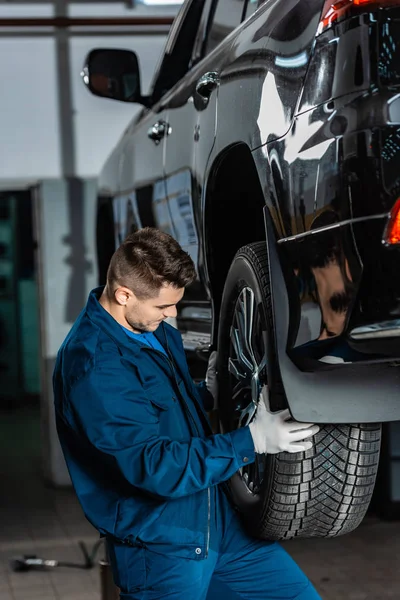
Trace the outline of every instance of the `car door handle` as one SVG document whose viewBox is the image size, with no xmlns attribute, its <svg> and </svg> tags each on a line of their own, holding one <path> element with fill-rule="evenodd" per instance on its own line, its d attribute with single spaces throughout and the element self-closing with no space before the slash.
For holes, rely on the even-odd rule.
<svg viewBox="0 0 400 600">
<path fill-rule="evenodd" d="M 196 88 L 196 92 L 205 100 L 209 99 L 213 90 L 217 88 L 220 82 L 219 76 L 217 72 L 207 72 L 197 81 Z"/>
<path fill-rule="evenodd" d="M 171 134 L 172 130 L 169 124 L 165 121 L 159 119 L 148 131 L 148 137 L 153 140 L 158 145 L 162 139 L 167 135 Z"/>
</svg>

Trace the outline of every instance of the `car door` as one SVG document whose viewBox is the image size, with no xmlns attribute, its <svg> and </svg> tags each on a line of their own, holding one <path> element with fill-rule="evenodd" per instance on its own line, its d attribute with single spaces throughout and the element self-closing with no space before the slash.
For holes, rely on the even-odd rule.
<svg viewBox="0 0 400 600">
<path fill-rule="evenodd" d="M 165 143 L 165 159 L 164 166 L 166 190 L 174 236 L 185 250 L 190 254 L 196 265 L 199 278 L 187 291 L 181 308 L 180 319 L 181 328 L 185 330 L 184 341 L 188 348 L 190 333 L 200 343 L 208 343 L 211 326 L 211 308 L 204 284 L 204 278 L 200 279 L 200 273 L 204 265 L 200 241 L 202 237 L 201 203 L 203 186 L 207 164 L 215 139 L 217 120 L 217 108 L 219 81 L 219 65 L 223 62 L 224 51 L 214 51 L 225 37 L 239 25 L 243 17 L 246 0 L 206 0 L 198 27 L 197 34 L 193 49 L 190 71 L 186 75 L 174 88 L 166 99 L 168 113 L 167 118 L 171 133 Z"/>
<path fill-rule="evenodd" d="M 166 121 L 166 111 L 157 105 L 149 110 L 144 110 L 140 118 L 131 124 L 126 131 L 123 141 L 124 145 L 119 168 L 119 192 L 114 201 L 114 218 L 118 242 L 121 243 L 127 234 L 146 226 L 155 226 L 171 234 L 169 219 L 164 219 L 163 210 L 166 206 L 166 201 L 163 171 L 163 161 L 164 141 L 168 133 L 168 127 Z"/>
<path fill-rule="evenodd" d="M 218 66 L 223 58 L 223 51 L 219 53 L 214 51 L 227 35 L 241 23 L 247 0 L 206 0 L 203 10 L 193 50 L 191 71 L 187 74 L 182 82 L 175 87 L 167 101 L 168 113 L 168 121 L 171 133 L 166 142 L 164 169 L 168 202 L 171 214 L 173 231 L 176 238 L 192 257 L 198 267 L 199 260 L 199 230 L 200 226 L 199 213 L 202 183 L 208 159 L 215 140 L 217 117 L 217 105 L 219 82 Z"/>
<path fill-rule="evenodd" d="M 153 80 L 150 93 L 152 107 L 143 111 L 140 117 L 126 130 L 123 154 L 120 165 L 120 177 L 119 194 L 114 204 L 114 216 L 121 241 L 130 231 L 147 226 L 156 227 L 168 233 L 173 234 L 170 215 L 165 191 L 164 166 L 165 141 L 171 132 L 164 97 L 175 84 L 188 70 L 193 44 L 190 40 L 190 24 L 196 22 L 196 16 L 202 12 L 203 0 L 189 0 L 183 4 L 172 25 L 160 63 Z"/>
<path fill-rule="evenodd" d="M 188 72 L 183 79 L 178 82 L 165 100 L 168 111 L 168 120 L 171 130 L 170 140 L 166 140 L 166 147 L 164 159 L 164 169 L 167 195 L 172 227 L 174 236 L 183 248 L 190 254 L 196 265 L 198 258 L 198 235 L 194 217 L 193 202 L 193 196 L 196 192 L 193 169 L 196 144 L 199 140 L 198 111 L 206 107 L 196 90 L 197 79 L 201 77 L 201 71 L 196 68 L 196 64 L 202 59 L 204 48 L 203 42 L 214 0 L 205 0 L 194 26 L 194 32 Z M 207 144 L 212 144 L 215 134 L 215 118 L 216 92 L 215 85 L 213 97 L 208 98 L 209 112 L 212 116 L 207 138 Z"/>
</svg>

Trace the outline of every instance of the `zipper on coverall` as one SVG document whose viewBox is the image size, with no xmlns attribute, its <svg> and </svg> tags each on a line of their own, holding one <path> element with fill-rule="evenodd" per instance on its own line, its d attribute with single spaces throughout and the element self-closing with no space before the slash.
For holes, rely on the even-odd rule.
<svg viewBox="0 0 400 600">
<path fill-rule="evenodd" d="M 164 358 L 170 365 L 174 380 L 177 388 L 180 393 L 179 389 L 179 385 L 176 378 L 176 372 L 175 367 L 173 363 L 169 357 L 169 350 L 168 341 L 165 335 L 165 339 L 167 347 L 168 355 L 154 348 L 146 346 L 142 347 L 146 351 L 155 352 Z M 207 488 L 208 506 L 207 534 L 206 549 L 206 559 L 208 556 L 209 551 L 210 535 L 211 508 L 210 492 L 210 488 Z M 190 420 L 194 428 L 200 437 L 200 432 L 194 419 L 185 400 L 181 394 L 180 394 Z"/>
</svg>

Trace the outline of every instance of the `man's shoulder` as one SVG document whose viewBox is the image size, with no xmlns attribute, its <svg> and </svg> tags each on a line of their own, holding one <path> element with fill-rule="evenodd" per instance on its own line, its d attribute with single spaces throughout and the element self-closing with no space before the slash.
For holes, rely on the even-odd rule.
<svg viewBox="0 0 400 600">
<path fill-rule="evenodd" d="M 106 361 L 109 365 L 120 361 L 120 354 L 116 342 L 96 324 L 91 321 L 87 314 L 83 313 L 73 327 L 59 350 L 57 363 L 64 381 L 69 380 L 70 383 L 79 379 L 100 364 Z"/>
</svg>

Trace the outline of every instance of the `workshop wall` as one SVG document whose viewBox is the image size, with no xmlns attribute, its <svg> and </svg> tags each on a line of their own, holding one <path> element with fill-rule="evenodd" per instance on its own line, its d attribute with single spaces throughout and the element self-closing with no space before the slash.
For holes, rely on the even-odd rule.
<svg viewBox="0 0 400 600">
<path fill-rule="evenodd" d="M 145 6 L 138 2 L 100 2 L 30 1 L 23 3 L 12 0 L 5 4 L 0 2 L 0 78 L 3 83 L 0 98 L 0 128 L 2 135 L 0 154 L 0 195 L 4 206 L 9 203 L 18 219 L 0 219 L 0 322 L 7 324 L 0 345 L 0 365 L 7 398 L 0 400 L 8 406 L 17 405 L 25 396 L 40 396 L 43 468 L 45 478 L 53 485 L 62 486 L 71 484 L 55 433 L 51 377 L 57 350 L 86 301 L 88 291 L 97 285 L 95 249 L 96 179 L 105 160 L 140 107 L 91 96 L 80 76 L 86 54 L 96 46 L 135 50 L 140 60 L 143 92 L 147 92 L 169 30 L 169 25 L 137 25 L 132 21 L 138 16 L 174 18 L 179 5 Z M 23 278 L 18 269 L 19 252 L 27 233 L 15 224 L 27 213 L 20 202 L 23 197 L 31 206 L 31 256 L 35 269 Z M 2 283 L 12 294 L 1 292 Z"/>
</svg>

